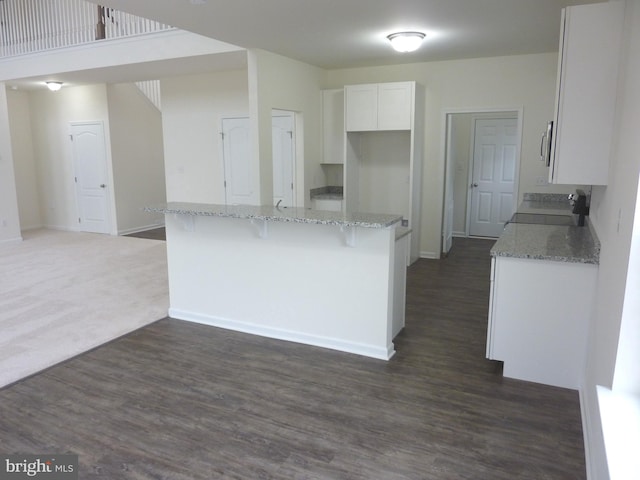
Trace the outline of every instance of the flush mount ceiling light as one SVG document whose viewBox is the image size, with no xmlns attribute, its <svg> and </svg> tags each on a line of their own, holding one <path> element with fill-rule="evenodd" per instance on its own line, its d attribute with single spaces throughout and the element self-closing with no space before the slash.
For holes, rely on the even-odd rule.
<svg viewBox="0 0 640 480">
<path fill-rule="evenodd" d="M 47 87 L 52 91 L 57 91 L 61 89 L 63 83 L 61 82 L 46 82 Z"/>
<path fill-rule="evenodd" d="M 425 36 L 425 34 L 421 32 L 398 32 L 388 35 L 387 37 L 393 47 L 396 51 L 404 53 L 407 52 L 413 52 L 419 48 Z"/>
</svg>

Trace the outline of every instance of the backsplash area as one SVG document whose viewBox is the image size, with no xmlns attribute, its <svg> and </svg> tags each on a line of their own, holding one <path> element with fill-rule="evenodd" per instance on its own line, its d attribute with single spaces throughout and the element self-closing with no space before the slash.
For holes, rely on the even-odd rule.
<svg viewBox="0 0 640 480">
<path fill-rule="evenodd" d="M 523 193 L 523 201 L 538 202 L 568 202 L 568 194 L 544 193 Z"/>
</svg>

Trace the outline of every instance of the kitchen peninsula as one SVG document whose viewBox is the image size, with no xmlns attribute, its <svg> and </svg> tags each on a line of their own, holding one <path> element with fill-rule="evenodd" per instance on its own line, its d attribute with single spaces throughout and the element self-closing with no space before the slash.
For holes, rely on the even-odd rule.
<svg viewBox="0 0 640 480">
<path fill-rule="evenodd" d="M 404 326 L 406 231 L 400 229 L 401 215 L 332 212 L 297 208 L 279 208 L 268 206 L 235 206 L 173 202 L 157 207 L 147 207 L 145 211 L 165 214 L 170 298 L 169 316 L 175 318 L 275 338 L 344 351 L 386 360 L 394 354 L 393 338 Z"/>
</svg>

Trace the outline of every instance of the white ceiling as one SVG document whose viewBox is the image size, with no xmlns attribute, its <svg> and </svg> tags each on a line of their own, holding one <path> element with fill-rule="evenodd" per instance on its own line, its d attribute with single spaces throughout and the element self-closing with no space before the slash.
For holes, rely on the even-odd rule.
<svg viewBox="0 0 640 480">
<path fill-rule="evenodd" d="M 557 51 L 561 9 L 567 5 L 595 3 L 601 0 L 88 0 L 93 3 L 111 7 L 245 48 L 259 48 L 324 68 L 344 68 L 548 52 Z M 28 90 L 44 88 L 44 80 L 61 81 L 68 85 L 128 82 L 137 80 L 162 78 L 178 73 L 197 73 L 228 68 L 229 59 L 223 55 L 203 59 L 198 57 L 56 74 L 55 78 L 39 77 L 16 79 L 8 83 L 10 87 Z M 400 55 L 392 50 L 386 38 L 391 32 L 413 30 L 425 32 L 428 37 L 420 50 Z"/>
<path fill-rule="evenodd" d="M 112 7 L 246 48 L 259 48 L 325 68 L 340 68 L 548 52 L 557 51 L 561 8 L 568 5 L 594 3 L 601 0 L 89 0 L 94 3 Z M 407 54 L 396 54 L 385 39 L 387 34 L 407 30 L 417 30 L 427 33 L 427 40 L 418 52 Z"/>
</svg>

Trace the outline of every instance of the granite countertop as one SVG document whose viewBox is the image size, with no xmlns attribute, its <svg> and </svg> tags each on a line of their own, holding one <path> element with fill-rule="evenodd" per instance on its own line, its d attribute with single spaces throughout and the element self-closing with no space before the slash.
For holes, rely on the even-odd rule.
<svg viewBox="0 0 640 480">
<path fill-rule="evenodd" d="M 312 210 L 310 209 L 267 206 L 233 205 L 235 206 L 224 205 L 178 202 L 171 202 L 158 206 L 145 207 L 144 210 L 151 213 L 165 213 L 198 216 L 209 216 L 270 221 L 346 226 L 354 226 L 368 228 L 386 228 L 399 226 L 402 219 L 401 215 L 362 213 L 355 212 L 351 213 Z"/>
<path fill-rule="evenodd" d="M 599 243 L 594 239 L 589 227 L 544 225 L 534 224 L 521 224 L 511 223 L 506 226 L 504 231 L 492 248 L 491 255 L 495 256 L 546 260 L 575 263 L 598 264 L 600 248 Z"/>
<path fill-rule="evenodd" d="M 599 264 L 600 243 L 588 223 L 584 227 L 515 223 L 509 223 L 491 250 L 491 255 L 495 256 L 547 260 L 563 262 L 593 264 Z M 539 213 L 551 215 L 572 215 L 567 195 L 559 194 L 525 194 L 523 201 L 516 213 Z"/>
</svg>

